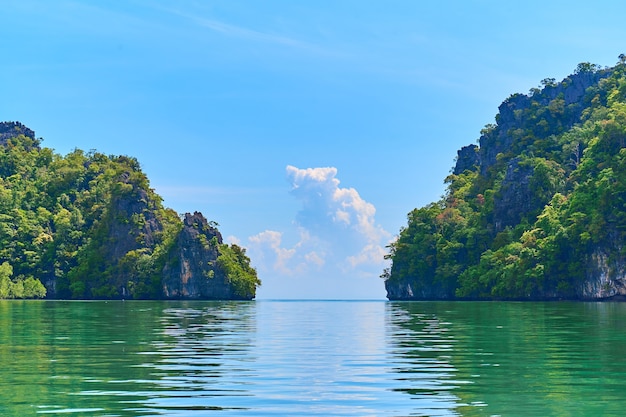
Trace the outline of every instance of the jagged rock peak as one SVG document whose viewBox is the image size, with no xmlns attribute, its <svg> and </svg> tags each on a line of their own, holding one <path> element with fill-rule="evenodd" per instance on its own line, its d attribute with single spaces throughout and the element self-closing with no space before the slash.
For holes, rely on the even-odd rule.
<svg viewBox="0 0 626 417">
<path fill-rule="evenodd" d="M 197 234 L 201 233 L 206 235 L 210 237 L 216 236 L 219 244 L 223 244 L 222 236 L 217 227 L 217 223 L 208 221 L 207 220 L 202 213 L 195 211 L 193 214 L 185 213 L 183 221 L 186 230 L 197 230 Z"/>
<path fill-rule="evenodd" d="M 495 125 L 490 125 L 481 132 L 479 143 L 480 173 L 485 176 L 488 170 L 496 164 L 498 154 L 505 155 L 509 153 L 519 154 L 524 151 L 527 140 L 516 134 L 523 131 L 532 132 L 536 139 L 544 139 L 551 136 L 560 134 L 581 122 L 583 111 L 590 106 L 590 101 L 593 96 L 588 94 L 588 88 L 598 84 L 601 79 L 610 77 L 615 69 L 599 69 L 594 66 L 588 66 L 580 64 L 575 73 L 558 82 L 553 79 L 546 79 L 542 81 L 542 88 L 533 88 L 528 95 L 519 93 L 513 94 L 499 106 Z M 545 108 L 549 110 L 540 116 L 532 109 Z M 546 128 L 539 122 L 545 118 Z M 561 105 L 562 111 L 558 110 Z M 548 107 L 553 104 L 553 108 Z"/>
<path fill-rule="evenodd" d="M 0 122 L 0 144 L 5 145 L 8 139 L 15 137 L 21 134 L 30 138 L 35 139 L 35 132 L 21 123 L 19 122 Z"/>
<path fill-rule="evenodd" d="M 457 151 L 457 158 L 455 167 L 453 172 L 456 176 L 462 173 L 466 170 L 470 170 L 475 171 L 480 164 L 480 158 L 479 149 L 477 145 L 472 144 L 464 147 Z"/>
</svg>

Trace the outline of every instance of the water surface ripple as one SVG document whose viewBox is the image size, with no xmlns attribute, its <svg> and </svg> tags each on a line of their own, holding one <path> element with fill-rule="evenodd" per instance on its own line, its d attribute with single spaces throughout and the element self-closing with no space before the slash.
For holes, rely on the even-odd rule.
<svg viewBox="0 0 626 417">
<path fill-rule="evenodd" d="M 0 416 L 54 415 L 59 416 L 350 416 L 621 416 L 626 398 L 626 303 L 508 303 L 337 301 L 177 302 L 112 302 L 0 301 Z"/>
</svg>

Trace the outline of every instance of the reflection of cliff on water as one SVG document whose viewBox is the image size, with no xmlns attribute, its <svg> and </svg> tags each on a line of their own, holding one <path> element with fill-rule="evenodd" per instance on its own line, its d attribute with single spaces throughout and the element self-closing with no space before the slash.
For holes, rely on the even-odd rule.
<svg viewBox="0 0 626 417">
<path fill-rule="evenodd" d="M 147 398 L 145 381 L 151 378 L 151 371 L 139 366 L 141 357 L 136 354 L 149 349 L 146 340 L 150 340 L 161 313 L 159 307 L 164 303 L 154 302 L 141 303 L 62 301 L 11 301 L 0 301 L 0 365 L 3 370 L 0 386 L 0 415 L 31 415 L 35 413 L 67 413 L 102 414 L 104 410 L 131 415 L 124 410 L 134 401 L 141 402 Z M 123 392 L 123 397 L 117 396 Z"/>
<path fill-rule="evenodd" d="M 398 372 L 406 375 L 404 391 L 418 401 L 432 401 L 434 405 L 446 406 L 463 416 L 496 415 L 554 416 L 577 415 L 621 415 L 626 386 L 623 376 L 626 371 L 626 358 L 622 352 L 626 338 L 626 304 L 612 303 L 508 303 L 486 302 L 409 302 L 388 304 L 388 319 L 391 323 L 389 337 L 396 363 L 402 364 Z"/>
<path fill-rule="evenodd" d="M 407 393 L 415 402 L 415 409 L 420 411 L 418 415 L 441 416 L 456 415 L 460 400 L 456 390 L 468 382 L 459 379 L 459 373 L 451 361 L 457 342 L 449 327 L 451 323 L 442 320 L 435 310 L 436 305 L 431 303 L 399 302 L 387 303 L 387 325 L 390 361 L 395 365 L 394 372 L 397 384 L 393 390 Z"/>
<path fill-rule="evenodd" d="M 253 302 L 164 302 L 156 301 L 134 302 L 26 301 L 0 301 L 0 365 L 3 370 L 0 382 L 0 415 L 66 414 L 99 416 L 104 415 L 130 416 L 171 414 L 182 409 L 195 411 L 223 409 L 233 405 L 224 403 L 230 398 L 245 395 L 246 362 L 252 360 L 256 327 Z"/>
<path fill-rule="evenodd" d="M 169 409 L 214 410 L 228 408 L 218 400 L 227 396 L 249 396 L 243 382 L 252 371 L 245 365 L 254 359 L 253 350 L 255 342 L 254 337 L 256 331 L 255 304 L 247 302 L 185 302 L 170 308 L 164 309 L 160 319 L 161 337 L 153 335 L 152 351 L 144 353 L 154 357 L 153 361 L 144 363 L 142 366 L 155 370 L 152 375 L 159 395 L 151 398 L 146 405 L 153 409 L 164 411 Z"/>
</svg>

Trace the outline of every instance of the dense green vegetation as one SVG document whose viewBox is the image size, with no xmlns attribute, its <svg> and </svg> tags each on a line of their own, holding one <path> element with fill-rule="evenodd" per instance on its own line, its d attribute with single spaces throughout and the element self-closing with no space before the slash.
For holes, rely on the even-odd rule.
<svg viewBox="0 0 626 417">
<path fill-rule="evenodd" d="M 19 278 L 15 280 L 10 280 L 14 270 L 8 262 L 5 262 L 0 265 L 0 298 L 42 298 L 46 295 L 46 290 L 39 280 L 34 279 L 33 277 Z"/>
<path fill-rule="evenodd" d="M 460 151 L 454 171 L 446 180 L 447 190 L 442 200 L 409 212 L 408 222 L 390 248 L 391 268 L 383 273 L 390 298 L 467 298 L 471 299 L 592 298 L 610 294 L 608 286 L 615 286 L 626 268 L 626 66 L 623 54 L 614 68 L 603 68 L 587 63 L 580 64 L 574 73 L 559 83 L 552 79 L 543 80 L 540 88 L 532 89 L 529 95 L 514 94 L 501 105 L 494 125 L 489 125 L 481 132 L 480 147 L 468 147 Z M 589 290 L 585 286 L 604 273 L 615 280 L 603 284 L 606 288 Z"/>
<path fill-rule="evenodd" d="M 98 299 L 119 298 L 153 299 L 162 297 L 162 274 L 166 261 L 171 260 L 177 236 L 183 227 L 183 223 L 176 212 L 163 207 L 161 198 L 149 186 L 148 180 L 136 159 L 128 156 L 108 156 L 94 151 L 86 152 L 77 149 L 64 157 L 47 148 L 43 148 L 33 132 L 19 123 L 2 123 L 0 139 L 0 298 L 51 297 L 55 298 Z M 244 253 L 227 245 L 219 245 L 219 252 L 228 260 L 226 278 L 253 295 L 259 282 Z"/>
<path fill-rule="evenodd" d="M 258 278 L 255 270 L 250 266 L 249 259 L 247 258 L 245 249 L 235 244 L 230 245 L 222 244 L 218 246 L 220 254 L 217 259 L 217 265 L 225 272 L 233 286 L 236 294 L 254 294 L 256 287 L 262 283 Z"/>
</svg>

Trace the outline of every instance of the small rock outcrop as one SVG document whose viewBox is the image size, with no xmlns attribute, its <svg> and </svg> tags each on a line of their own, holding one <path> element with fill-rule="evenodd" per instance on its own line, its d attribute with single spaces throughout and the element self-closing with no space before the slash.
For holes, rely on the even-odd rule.
<svg viewBox="0 0 626 417">
<path fill-rule="evenodd" d="M 477 145 L 472 144 L 464 147 L 457 151 L 457 158 L 455 167 L 453 171 L 454 175 L 458 175 L 462 173 L 467 170 L 474 171 L 479 167 L 480 163 L 480 158 L 479 149 Z"/>
<path fill-rule="evenodd" d="M 23 135 L 32 139 L 35 140 L 35 132 L 21 123 L 19 122 L 0 122 L 0 145 L 2 146 L 6 145 L 7 141 L 12 138 Z"/>
</svg>

